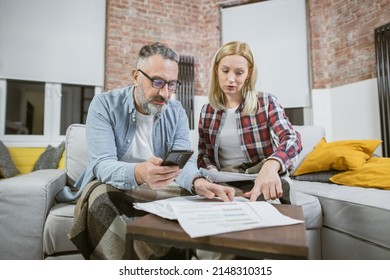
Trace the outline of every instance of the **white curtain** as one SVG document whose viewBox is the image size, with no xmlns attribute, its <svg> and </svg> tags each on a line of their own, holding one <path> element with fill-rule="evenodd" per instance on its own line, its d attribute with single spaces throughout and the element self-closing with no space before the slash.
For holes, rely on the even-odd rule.
<svg viewBox="0 0 390 280">
<path fill-rule="evenodd" d="M 48 82 L 76 84 L 102 86 L 104 82 L 104 56 L 105 34 L 105 13 L 106 5 L 105 0 L 33 0 L 0 0 L 0 78 L 7 79 L 15 79 Z"/>
<path fill-rule="evenodd" d="M 247 42 L 254 53 L 258 67 L 258 78 L 257 89 L 262 91 L 269 92 L 277 96 L 281 104 L 286 108 L 293 108 L 306 107 L 310 106 L 310 96 L 308 54 L 307 23 L 305 0 L 273 0 L 222 9 L 222 35 L 223 43 L 238 40 Z"/>
</svg>

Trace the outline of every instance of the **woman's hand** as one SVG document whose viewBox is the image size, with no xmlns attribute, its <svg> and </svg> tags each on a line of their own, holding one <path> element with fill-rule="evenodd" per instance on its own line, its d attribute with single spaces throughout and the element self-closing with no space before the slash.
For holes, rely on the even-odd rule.
<svg viewBox="0 0 390 280">
<path fill-rule="evenodd" d="M 207 180 L 202 178 L 195 181 L 194 185 L 195 191 L 198 195 L 203 196 L 209 199 L 211 199 L 217 197 L 221 198 L 224 202 L 229 202 L 234 200 L 235 192 L 234 188 L 217 184 L 215 183 L 210 182 Z"/>
<path fill-rule="evenodd" d="M 255 180 L 255 184 L 251 191 L 243 194 L 252 201 L 256 201 L 259 195 L 263 194 L 265 200 L 273 200 L 281 197 L 283 194 L 282 186 L 280 177 L 278 173 L 281 167 L 280 162 L 274 159 L 270 159 L 265 162 L 257 176 Z"/>
</svg>

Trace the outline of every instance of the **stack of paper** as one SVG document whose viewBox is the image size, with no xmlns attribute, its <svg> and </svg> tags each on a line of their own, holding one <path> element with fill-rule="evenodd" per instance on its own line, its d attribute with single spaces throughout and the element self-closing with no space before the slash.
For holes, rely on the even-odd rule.
<svg viewBox="0 0 390 280">
<path fill-rule="evenodd" d="M 168 219 L 177 219 L 184 231 L 192 238 L 213 235 L 223 233 L 266 227 L 281 226 L 302 223 L 305 221 L 293 219 L 280 213 L 274 206 L 267 202 L 250 202 L 244 198 L 237 198 L 232 202 L 224 202 L 219 199 L 210 200 L 199 196 L 190 196 L 188 197 L 178 197 L 146 203 L 135 203 L 134 207 Z"/>
<path fill-rule="evenodd" d="M 231 182 L 240 181 L 255 180 L 258 174 L 251 174 L 239 173 L 231 172 L 215 171 L 211 171 L 203 168 L 199 168 L 203 176 L 206 176 L 215 182 Z"/>
</svg>

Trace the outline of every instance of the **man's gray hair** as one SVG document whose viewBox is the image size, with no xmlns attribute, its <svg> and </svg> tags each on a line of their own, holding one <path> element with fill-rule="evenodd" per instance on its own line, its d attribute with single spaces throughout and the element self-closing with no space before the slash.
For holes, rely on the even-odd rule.
<svg viewBox="0 0 390 280">
<path fill-rule="evenodd" d="M 172 49 L 164 45 L 159 42 L 157 42 L 150 45 L 146 45 L 144 46 L 140 49 L 136 63 L 137 67 L 138 67 L 139 63 L 144 60 L 154 55 L 160 55 L 165 59 L 171 60 L 177 62 L 175 63 L 179 63 L 179 55 Z"/>
</svg>

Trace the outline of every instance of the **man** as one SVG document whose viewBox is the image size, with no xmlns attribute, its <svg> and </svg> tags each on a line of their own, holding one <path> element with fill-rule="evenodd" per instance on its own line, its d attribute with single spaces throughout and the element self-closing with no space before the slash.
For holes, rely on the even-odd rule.
<svg viewBox="0 0 390 280">
<path fill-rule="evenodd" d="M 181 187 L 190 192 L 209 198 L 219 197 L 224 201 L 232 201 L 235 193 L 233 188 L 212 183 L 202 177 L 193 158 L 181 169 L 176 166 L 161 166 L 163 159 L 171 149 L 185 150 L 190 148 L 188 119 L 184 109 L 178 101 L 170 99 L 180 84 L 178 80 L 178 68 L 179 56 L 170 48 L 160 43 L 155 43 L 141 48 L 136 63 L 136 67 L 131 71 L 134 82 L 133 86 L 96 95 L 92 101 L 89 108 L 86 126 L 86 137 L 89 155 L 89 162 L 85 171 L 75 183 L 79 190 L 75 196 L 70 195 L 69 189 L 65 189 L 57 196 L 63 199 L 79 199 L 75 214 L 75 225 L 70 235 L 73 242 L 80 240 L 80 236 L 91 230 L 85 228 L 91 224 L 85 220 L 79 221 L 85 202 L 92 203 L 91 193 L 97 193 L 96 188 L 100 188 L 99 193 L 108 193 L 106 204 L 100 204 L 96 213 L 91 213 L 91 209 L 86 208 L 89 216 L 93 216 L 97 219 L 103 219 L 101 215 L 106 215 L 102 209 L 110 204 L 106 211 L 114 211 L 117 215 L 136 216 L 131 204 L 134 197 L 138 195 L 139 200 L 148 200 L 139 196 L 139 188 L 157 190 L 170 184 L 175 180 Z M 104 252 L 94 256 L 83 254 L 87 258 L 120 258 L 122 254 L 106 256 Z M 101 245 L 94 244 L 84 251 L 94 250 Z M 84 244 L 76 244 L 82 253 Z M 113 192 L 117 194 L 119 190 L 124 190 L 118 195 L 112 195 Z M 107 250 L 112 251 L 112 247 Z"/>
</svg>

